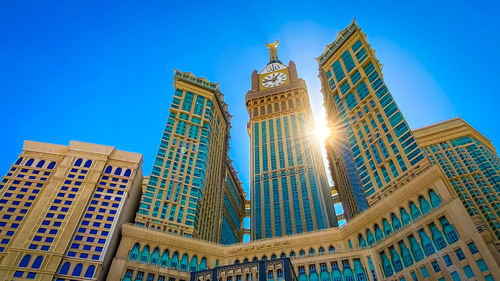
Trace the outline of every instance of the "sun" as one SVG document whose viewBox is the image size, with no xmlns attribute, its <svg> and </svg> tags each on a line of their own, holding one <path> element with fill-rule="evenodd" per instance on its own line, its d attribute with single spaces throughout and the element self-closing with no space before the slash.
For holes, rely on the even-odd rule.
<svg viewBox="0 0 500 281">
<path fill-rule="evenodd" d="M 316 122 L 315 131 L 316 138 L 322 143 L 324 143 L 325 139 L 326 139 L 330 136 L 331 132 L 326 123 Z"/>
</svg>

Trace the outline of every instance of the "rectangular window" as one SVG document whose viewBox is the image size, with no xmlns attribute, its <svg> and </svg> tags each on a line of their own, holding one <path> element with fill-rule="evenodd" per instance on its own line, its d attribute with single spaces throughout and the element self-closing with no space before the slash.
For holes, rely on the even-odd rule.
<svg viewBox="0 0 500 281">
<path fill-rule="evenodd" d="M 349 72 L 355 67 L 355 66 L 354 62 L 350 53 L 349 50 L 346 50 L 341 56 L 344 63 L 345 67 L 348 73 Z"/>
<path fill-rule="evenodd" d="M 339 61 L 338 60 L 334 62 L 332 66 L 335 77 L 338 83 L 339 82 L 345 77 L 345 74 L 343 70 Z"/>
</svg>

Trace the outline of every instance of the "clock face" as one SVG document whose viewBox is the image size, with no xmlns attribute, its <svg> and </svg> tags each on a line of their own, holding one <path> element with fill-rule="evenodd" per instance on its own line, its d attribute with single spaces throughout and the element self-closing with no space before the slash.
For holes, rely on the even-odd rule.
<svg viewBox="0 0 500 281">
<path fill-rule="evenodd" d="M 287 76 L 285 73 L 279 72 L 274 72 L 276 73 L 272 73 L 264 77 L 264 78 L 262 81 L 262 85 L 265 87 L 274 87 L 278 86 L 282 84 L 287 80 Z"/>
</svg>

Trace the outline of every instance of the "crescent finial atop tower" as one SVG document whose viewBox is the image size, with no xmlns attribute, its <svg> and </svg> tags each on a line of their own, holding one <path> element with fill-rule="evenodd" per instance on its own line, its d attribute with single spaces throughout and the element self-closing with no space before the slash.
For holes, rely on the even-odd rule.
<svg viewBox="0 0 500 281">
<path fill-rule="evenodd" d="M 268 47 L 270 55 L 270 62 L 279 61 L 278 59 L 277 52 L 277 48 L 279 41 L 277 40 L 273 43 L 269 44 L 269 42 L 266 42 L 266 46 Z"/>
</svg>

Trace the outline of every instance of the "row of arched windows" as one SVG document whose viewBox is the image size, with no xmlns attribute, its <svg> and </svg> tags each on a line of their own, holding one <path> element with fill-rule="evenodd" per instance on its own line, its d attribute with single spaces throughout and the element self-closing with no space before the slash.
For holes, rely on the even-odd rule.
<svg viewBox="0 0 500 281">
<path fill-rule="evenodd" d="M 367 229 L 364 236 L 361 232 L 358 235 L 358 244 L 361 248 L 372 245 L 376 242 L 379 242 L 390 235 L 394 232 L 399 230 L 420 218 L 423 215 L 427 214 L 434 208 L 438 208 L 441 204 L 441 200 L 434 190 L 428 190 L 429 201 L 423 196 L 418 196 L 418 206 L 411 200 L 408 205 L 410 212 L 409 212 L 403 207 L 400 208 L 399 216 L 392 212 L 389 219 L 383 218 L 381 224 L 375 223 L 373 229 Z"/>
<path fill-rule="evenodd" d="M 189 259 L 187 252 L 181 256 L 176 250 L 171 256 L 168 249 L 162 251 L 157 247 L 152 250 L 150 249 L 149 245 L 144 246 L 141 251 L 140 247 L 140 243 L 136 243 L 132 249 L 129 254 L 129 259 L 132 261 L 138 262 L 146 264 L 150 264 L 154 266 L 166 267 L 178 269 L 184 271 L 192 271 L 205 270 L 207 267 L 207 262 L 204 256 L 199 262 L 196 254 Z"/>
<path fill-rule="evenodd" d="M 307 253 L 307 256 L 305 250 L 301 249 L 298 256 L 296 255 L 295 251 L 291 250 L 288 256 L 288 257 L 293 259 L 294 258 L 302 258 L 314 256 L 316 255 L 316 251 L 314 248 L 310 248 Z M 260 259 L 256 256 L 253 257 L 252 262 L 258 261 L 260 260 L 265 261 L 269 260 L 268 259 L 267 255 L 263 255 Z M 325 248 L 321 245 L 318 249 L 318 255 L 322 255 L 326 254 Z M 335 253 L 335 247 L 331 245 L 328 248 L 328 253 L 331 254 Z M 272 254 L 270 258 L 272 260 L 274 260 L 278 258 L 276 254 Z M 282 252 L 279 258 L 285 258 L 287 257 L 286 253 Z M 250 261 L 247 257 L 243 261 L 243 263 L 246 263 Z M 241 263 L 239 259 L 238 258 L 235 262 L 237 264 Z"/>
<path fill-rule="evenodd" d="M 430 235 L 422 228 L 418 230 L 416 234 L 410 234 L 407 241 L 403 240 L 398 241 L 396 245 L 390 246 L 388 249 L 388 255 L 386 251 L 380 252 L 383 270 L 386 277 L 392 276 L 396 272 L 402 271 L 404 267 L 408 267 L 421 260 L 425 257 L 429 256 L 442 249 L 458 241 L 458 234 L 448 221 L 446 217 L 441 217 L 439 220 L 443 228 L 443 232 L 440 231 L 437 226 L 433 223 L 428 224 Z"/>
<path fill-rule="evenodd" d="M 122 168 L 118 167 L 119 168 L 114 169 L 114 174 L 113 172 L 113 168 L 112 166 L 109 166 L 105 169 L 104 173 L 107 174 L 113 174 L 118 176 L 122 175 Z M 127 169 L 124 173 L 123 176 L 128 177 L 130 177 L 132 172 L 132 170 L 131 169 Z"/>
<path fill-rule="evenodd" d="M 34 165 L 35 159 L 31 158 L 24 163 L 24 166 L 30 167 Z M 45 160 L 41 160 L 39 161 L 38 161 L 35 167 L 38 168 L 44 168 L 46 161 Z M 45 168 L 48 169 L 52 169 L 55 167 L 56 163 L 55 161 L 51 161 Z M 24 159 L 25 158 L 21 157 L 15 162 L 15 165 L 21 165 Z"/>
<path fill-rule="evenodd" d="M 83 268 L 83 264 L 79 263 L 74 266 L 72 271 L 71 272 L 71 276 L 76 277 L 80 277 L 82 274 Z M 71 264 L 70 262 L 65 262 L 60 269 L 59 272 L 60 275 L 69 275 Z M 87 278 L 93 278 L 95 271 L 95 266 L 93 265 L 89 265 L 85 271 L 85 273 L 84 277 Z"/>
<path fill-rule="evenodd" d="M 20 268 L 28 268 L 29 265 L 31 261 L 31 255 L 27 254 L 21 260 L 18 266 Z M 35 269 L 40 269 L 41 265 L 43 261 L 43 256 L 37 256 L 31 265 L 30 268 Z"/>
<path fill-rule="evenodd" d="M 83 160 L 84 159 L 80 158 L 75 161 L 74 166 L 79 167 L 82 165 Z M 84 165 L 82 166 L 85 168 L 90 168 L 92 164 L 92 160 L 86 160 Z"/>
</svg>

